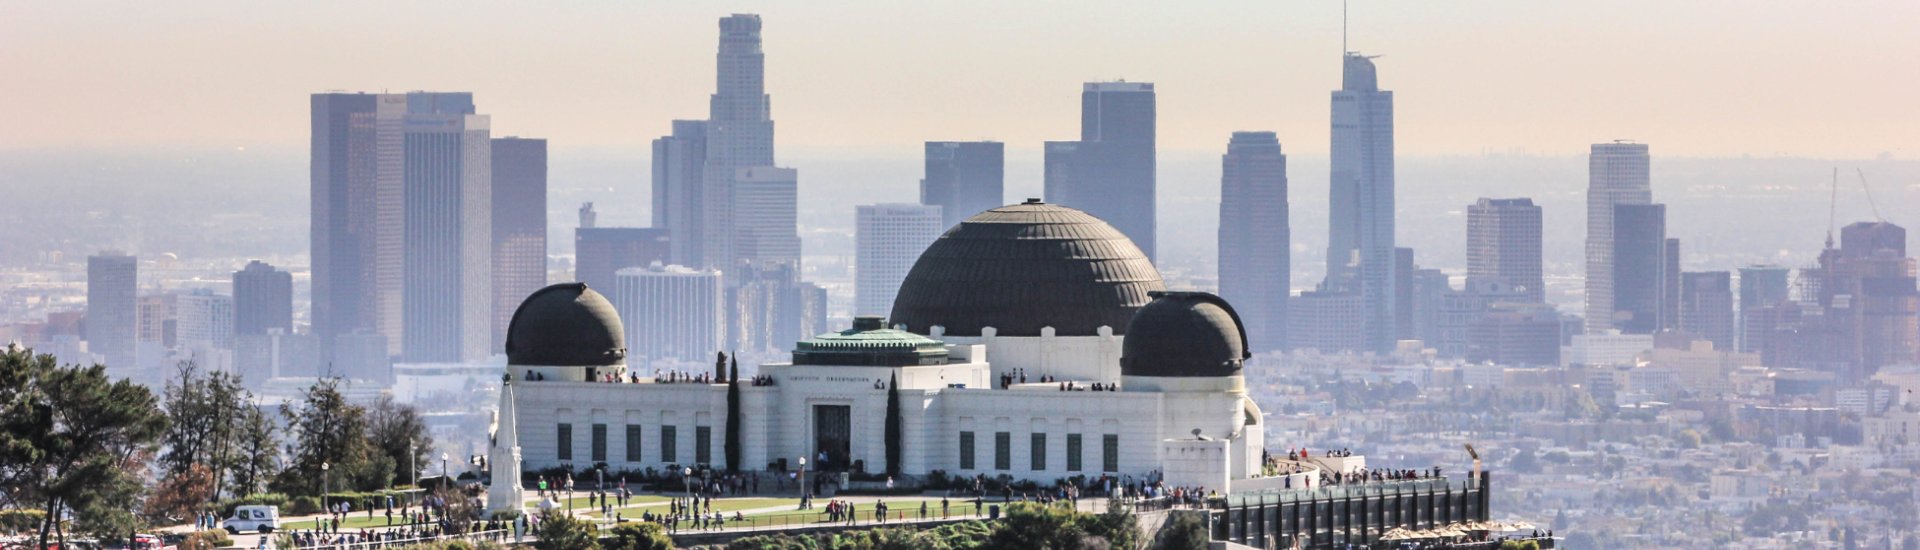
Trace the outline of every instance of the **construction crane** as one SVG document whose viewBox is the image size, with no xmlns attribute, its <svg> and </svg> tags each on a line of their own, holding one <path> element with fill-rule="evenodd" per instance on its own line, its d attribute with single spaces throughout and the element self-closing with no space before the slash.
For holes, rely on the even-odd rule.
<svg viewBox="0 0 1920 550">
<path fill-rule="evenodd" d="M 1482 468 L 1482 464 L 1481 459 L 1473 445 L 1469 443 L 1463 445 L 1473 461 L 1474 469 L 1474 478 L 1478 478 L 1481 476 Z"/>
<path fill-rule="evenodd" d="M 1877 221 L 1883 223 L 1887 221 L 1880 213 L 1877 208 L 1877 204 L 1874 199 L 1870 188 L 1864 174 L 1864 170 L 1856 167 L 1858 178 L 1868 201 L 1871 209 Z"/>
</svg>

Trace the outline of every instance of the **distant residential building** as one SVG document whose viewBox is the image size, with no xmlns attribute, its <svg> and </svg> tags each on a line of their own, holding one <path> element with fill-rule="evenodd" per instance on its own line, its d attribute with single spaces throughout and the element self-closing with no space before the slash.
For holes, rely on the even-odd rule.
<svg viewBox="0 0 1920 550">
<path fill-rule="evenodd" d="M 491 307 L 493 318 L 491 350 L 503 349 L 506 329 L 518 304 L 547 283 L 547 194 L 548 188 L 547 139 L 507 137 L 492 139 L 492 208 L 491 219 L 493 298 Z"/>
<path fill-rule="evenodd" d="M 575 279 L 588 284 L 589 288 L 613 290 L 616 284 L 616 274 L 619 270 L 632 267 L 645 267 L 655 262 L 668 263 L 671 247 L 667 229 L 657 228 L 606 227 L 581 227 L 575 231 Z"/>
<path fill-rule="evenodd" d="M 1468 208 L 1467 247 L 1468 279 L 1488 279 L 1500 281 L 1526 293 L 1529 302 L 1544 303 L 1544 280 L 1542 262 L 1542 210 L 1528 198 L 1498 199 L 1482 198 Z"/>
<path fill-rule="evenodd" d="M 702 256 L 705 204 L 704 189 L 708 122 L 703 120 L 673 120 L 671 134 L 654 140 L 652 146 L 652 227 L 666 229 L 670 238 L 670 259 L 672 263 L 682 265 L 704 265 Z"/>
<path fill-rule="evenodd" d="M 1045 200 L 1084 211 L 1108 222 L 1132 239 L 1150 260 L 1156 258 L 1156 98 L 1153 83 L 1115 81 L 1084 83 L 1081 99 L 1081 136 L 1078 142 L 1049 142 L 1046 147 Z"/>
<path fill-rule="evenodd" d="M 1586 279 L 1586 332 L 1597 334 L 1617 326 L 1613 312 L 1617 311 L 1614 278 L 1618 270 L 1615 264 L 1615 206 L 1625 204 L 1650 204 L 1652 200 L 1650 184 L 1650 160 L 1647 144 L 1617 142 L 1592 145 L 1589 160 L 1589 183 L 1587 192 Z"/>
<path fill-rule="evenodd" d="M 1734 351 L 1734 315 L 1731 273 L 1724 271 L 1709 272 L 1689 272 L 1681 274 L 1681 307 L 1679 329 L 1684 333 L 1712 342 L 1716 350 Z"/>
<path fill-rule="evenodd" d="M 682 266 L 654 263 L 647 267 L 631 267 L 618 270 L 612 300 L 623 322 L 628 349 L 627 360 L 630 364 L 645 365 L 658 361 L 699 362 L 711 361 L 717 352 L 723 351 L 725 328 L 724 288 L 722 273 L 712 270 L 696 270 Z"/>
<path fill-rule="evenodd" d="M 266 263 L 255 260 L 249 262 L 244 268 L 234 273 L 232 278 L 234 309 L 233 332 L 237 335 L 257 335 L 276 330 L 286 333 L 292 333 L 292 274 Z"/>
<path fill-rule="evenodd" d="M 457 362 L 482 360 L 492 352 L 493 267 L 491 230 L 492 170 L 489 116 L 476 114 L 471 93 L 408 93 L 404 132 L 402 304 L 402 354 L 408 362 Z"/>
<path fill-rule="evenodd" d="M 924 144 L 924 176 L 920 183 L 920 204 L 940 206 L 942 214 L 941 231 L 950 228 L 971 216 L 1005 204 L 1004 191 L 1004 144 L 996 141 L 955 142 L 945 141 L 931 141 Z"/>
<path fill-rule="evenodd" d="M 1620 204 L 1612 207 L 1611 243 L 1610 250 L 1612 267 L 1611 280 L 1612 326 L 1627 334 L 1651 334 L 1663 328 L 1668 261 L 1667 240 L 1665 233 L 1665 206 L 1657 204 Z"/>
<path fill-rule="evenodd" d="M 943 207 L 914 204 L 876 204 L 856 206 L 856 288 L 855 315 L 884 315 L 891 311 L 894 298 L 907 274 L 921 254 L 949 226 L 943 225 Z"/>
<path fill-rule="evenodd" d="M 117 368 L 120 377 L 136 365 L 135 350 L 135 327 L 137 320 L 136 297 L 138 278 L 137 258 L 121 252 L 107 251 L 88 257 L 86 338 L 90 352 L 103 356 L 109 368 Z"/>
<path fill-rule="evenodd" d="M 1288 350 L 1287 324 L 1290 289 L 1290 223 L 1286 157 L 1274 132 L 1234 132 L 1222 160 L 1222 175 L 1218 238 L 1218 256 L 1220 295 L 1235 305 L 1253 352 Z"/>
</svg>

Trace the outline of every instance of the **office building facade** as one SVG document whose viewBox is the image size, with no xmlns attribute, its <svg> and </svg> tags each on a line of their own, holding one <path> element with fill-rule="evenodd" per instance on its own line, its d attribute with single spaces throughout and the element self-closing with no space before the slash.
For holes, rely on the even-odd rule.
<svg viewBox="0 0 1920 550">
<path fill-rule="evenodd" d="M 941 207 L 942 217 L 942 232 L 973 215 L 1005 204 L 1004 193 L 1004 143 L 992 141 L 954 142 L 948 141 L 930 142 L 924 143 L 924 173 L 920 188 L 920 204 Z"/>
<path fill-rule="evenodd" d="M 887 315 L 901 284 L 920 255 L 945 229 L 942 206 L 895 204 L 860 205 L 856 207 L 856 286 L 855 315 Z"/>
<path fill-rule="evenodd" d="M 492 242 L 492 347 L 496 349 L 504 345 L 505 332 L 516 307 L 525 297 L 547 285 L 547 230 L 548 148 L 546 139 L 507 137 L 493 139 L 491 144 L 492 200 L 491 238 Z"/>
<path fill-rule="evenodd" d="M 655 139 L 652 145 L 652 219 L 652 227 L 666 229 L 670 237 L 670 261 L 682 265 L 704 265 L 702 253 L 704 209 L 704 170 L 707 159 L 707 120 L 674 120 L 671 135 Z"/>
<path fill-rule="evenodd" d="M 1222 175 L 1218 238 L 1218 256 L 1220 296 L 1236 304 L 1252 350 L 1258 352 L 1288 349 L 1287 331 L 1288 301 L 1290 293 L 1290 222 L 1286 157 L 1274 132 L 1234 132 L 1222 161 Z"/>
<path fill-rule="evenodd" d="M 1587 231 L 1585 249 L 1586 271 L 1585 286 L 1585 333 L 1598 334 L 1614 327 L 1615 291 L 1614 207 L 1623 204 L 1650 204 L 1652 200 L 1650 184 L 1650 158 L 1647 144 L 1616 142 L 1591 145 L 1589 160 L 1589 186 L 1587 192 Z"/>
<path fill-rule="evenodd" d="M 1359 293 L 1365 310 L 1360 328 L 1365 349 L 1381 352 L 1392 350 L 1401 324 L 1395 310 L 1400 294 L 1395 288 L 1395 200 L 1393 94 L 1378 87 L 1377 71 L 1371 57 L 1349 52 L 1343 56 L 1342 88 L 1332 93 L 1332 108 L 1329 234 L 1327 277 L 1322 290 Z"/>
<path fill-rule="evenodd" d="M 1707 272 L 1688 272 L 1681 274 L 1679 330 L 1696 338 L 1712 342 L 1715 350 L 1732 351 L 1735 345 L 1735 330 L 1734 299 L 1731 273 L 1724 271 Z"/>
<path fill-rule="evenodd" d="M 1542 258 L 1542 210 L 1529 198 L 1498 199 L 1482 198 L 1468 207 L 1467 246 L 1468 280 L 1496 280 L 1525 292 L 1531 302 L 1544 303 L 1544 282 Z"/>
<path fill-rule="evenodd" d="M 617 271 L 633 267 L 645 267 L 657 262 L 668 264 L 672 241 L 666 229 L 655 228 L 607 227 L 582 227 L 575 230 L 575 280 L 588 284 L 591 289 L 615 289 Z"/>
<path fill-rule="evenodd" d="M 106 365 L 123 376 L 136 366 L 135 350 L 137 317 L 136 298 L 138 279 L 138 262 L 136 257 L 120 252 L 109 251 L 88 257 L 86 338 L 90 352 L 102 357 Z"/>
<path fill-rule="evenodd" d="M 1080 140 L 1076 142 L 1049 142 L 1046 147 L 1045 194 L 1047 202 L 1075 208 L 1109 221 L 1137 244 L 1150 260 L 1156 258 L 1156 97 L 1153 83 L 1120 82 L 1092 82 L 1083 84 Z"/>
<path fill-rule="evenodd" d="M 258 260 L 249 262 L 244 268 L 234 273 L 232 277 L 234 309 L 233 331 L 237 335 L 258 335 L 277 330 L 283 333 L 292 334 L 292 277 L 290 273 Z"/>
<path fill-rule="evenodd" d="M 623 268 L 616 273 L 616 283 L 612 290 L 613 304 L 623 320 L 630 364 L 647 365 L 662 362 L 699 363 L 711 361 L 722 348 L 725 331 L 724 286 L 721 273 L 713 270 L 696 270 L 682 266 L 655 263 L 648 266 Z"/>
<path fill-rule="evenodd" d="M 409 95 L 404 130 L 404 223 L 402 356 L 409 362 L 451 362 L 476 361 L 485 358 L 492 347 L 492 183 L 491 141 L 488 116 L 475 114 L 471 93 L 414 93 Z"/>
</svg>

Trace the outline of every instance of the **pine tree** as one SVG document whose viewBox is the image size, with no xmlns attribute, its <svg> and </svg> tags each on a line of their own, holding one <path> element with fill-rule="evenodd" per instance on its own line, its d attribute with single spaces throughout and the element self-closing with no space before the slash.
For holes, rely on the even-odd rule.
<svg viewBox="0 0 1920 550">
<path fill-rule="evenodd" d="M 737 356 L 731 362 L 731 373 L 728 377 L 727 402 L 727 415 L 724 438 L 724 454 L 729 472 L 738 472 L 742 466 L 741 416 L 742 412 Z"/>
</svg>

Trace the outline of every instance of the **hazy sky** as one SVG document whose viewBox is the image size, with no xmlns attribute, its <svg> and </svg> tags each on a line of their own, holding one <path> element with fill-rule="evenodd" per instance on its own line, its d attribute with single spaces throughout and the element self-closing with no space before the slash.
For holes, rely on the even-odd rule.
<svg viewBox="0 0 1920 550">
<path fill-rule="evenodd" d="M 0 148 L 239 147 L 297 150 L 306 146 L 308 93 L 326 90 L 468 90 L 493 120 L 496 135 L 548 136 L 555 146 L 630 150 L 637 155 L 676 118 L 703 118 L 713 79 L 717 18 L 731 12 L 761 13 L 780 150 L 812 155 L 917 155 L 922 140 L 991 138 L 1008 142 L 1015 155 L 1037 154 L 1040 141 L 1076 137 L 1080 82 L 1119 78 L 1157 83 L 1161 148 L 1168 151 L 1219 152 L 1233 129 L 1276 130 L 1289 153 L 1325 154 L 1330 90 L 1338 86 L 1341 5 L 1336 1 L 1070 2 L 997 1 L 938 3 L 916 1 L 696 2 L 109 2 L 0 0 Z M 1481 1 L 1354 2 L 1351 48 L 1379 55 L 1381 83 L 1396 94 L 1400 153 L 1415 155 L 1517 151 L 1581 154 L 1588 143 L 1627 137 L 1651 143 L 1656 155 L 1920 156 L 1920 1 Z"/>
</svg>

